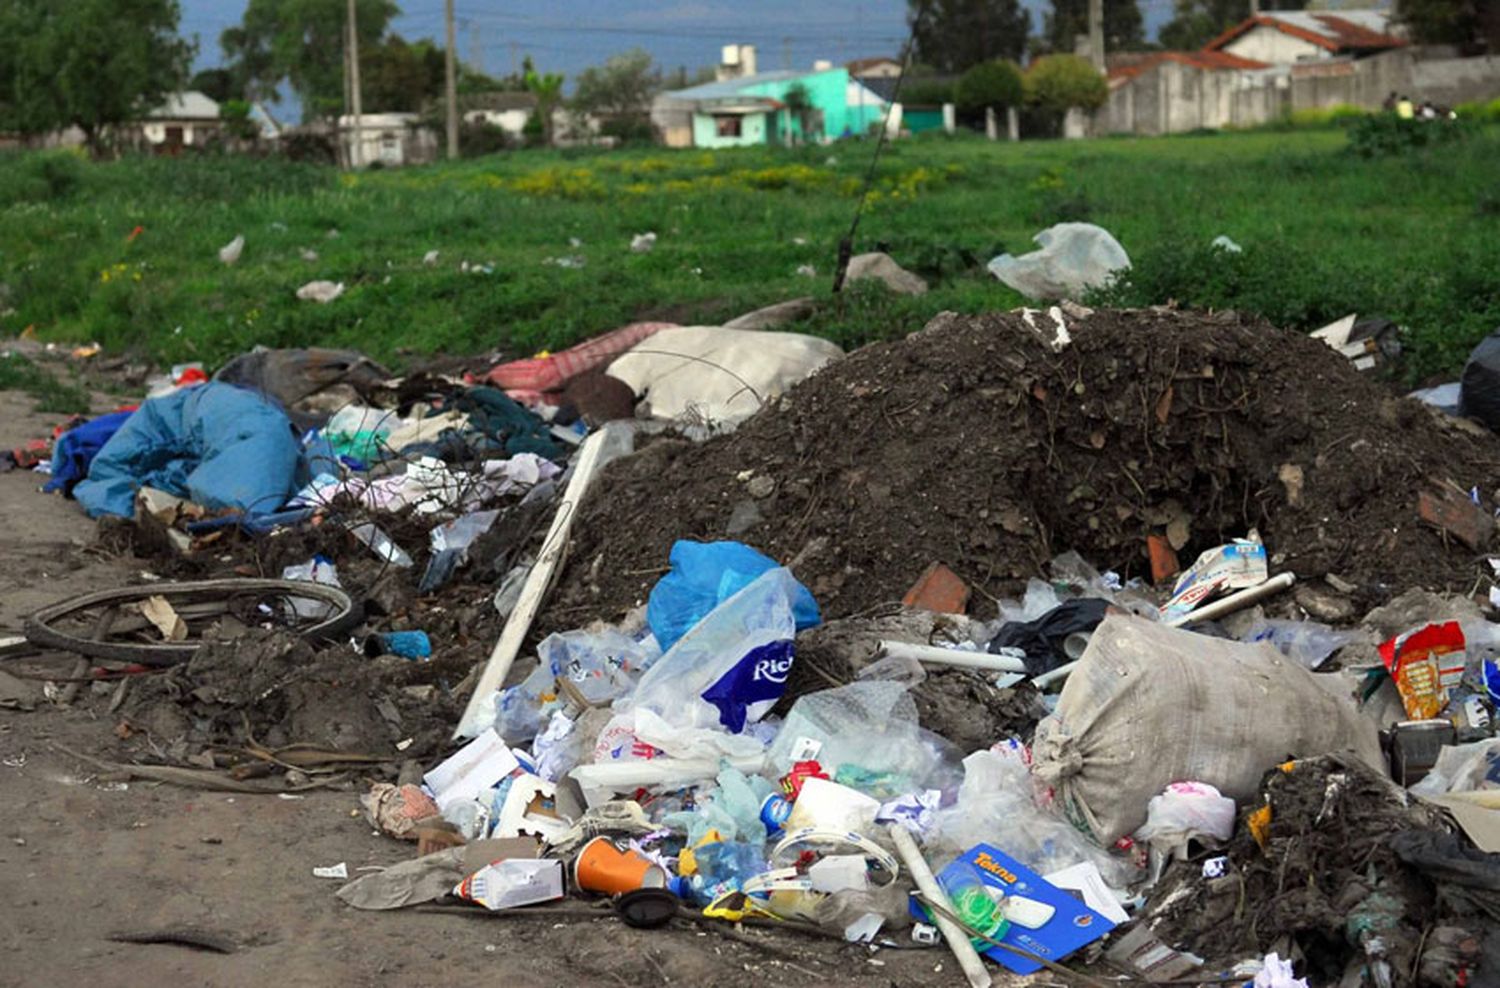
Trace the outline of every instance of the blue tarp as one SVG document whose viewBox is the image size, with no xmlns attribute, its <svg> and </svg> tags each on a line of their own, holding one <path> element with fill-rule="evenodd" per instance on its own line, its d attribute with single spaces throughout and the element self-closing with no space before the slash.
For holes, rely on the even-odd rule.
<svg viewBox="0 0 1500 988">
<path fill-rule="evenodd" d="M 51 469 L 51 480 L 42 488 L 47 492 L 61 491 L 69 495 L 74 486 L 86 477 L 92 460 L 114 434 L 132 415 L 133 411 L 120 411 L 101 416 L 84 423 L 62 434 L 55 444 Z"/>
<path fill-rule="evenodd" d="M 276 512 L 296 490 L 303 465 L 300 448 L 286 414 L 258 395 L 226 384 L 210 382 L 146 401 L 97 453 L 86 478 L 72 492 L 91 517 L 133 515 L 135 491 L 146 485 L 184 498 L 211 510 L 238 509 L 251 516 Z"/>
</svg>

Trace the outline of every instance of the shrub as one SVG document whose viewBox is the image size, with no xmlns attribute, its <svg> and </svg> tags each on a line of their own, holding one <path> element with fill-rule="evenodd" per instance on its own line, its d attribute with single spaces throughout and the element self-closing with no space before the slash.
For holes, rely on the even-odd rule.
<svg viewBox="0 0 1500 988">
<path fill-rule="evenodd" d="M 11 160 L 0 159 L 0 196 L 0 204 L 15 204 L 27 202 L 45 202 L 66 199 L 76 191 L 83 181 L 85 165 L 79 154 L 69 151 L 49 151 L 9 156 Z"/>
<path fill-rule="evenodd" d="M 954 98 L 958 109 L 967 115 L 974 114 L 982 115 L 987 108 L 1003 109 L 1009 107 L 1018 107 L 1024 99 L 1024 89 L 1021 72 L 1017 66 L 1007 61 L 995 60 L 977 64 L 965 72 L 954 88 Z"/>
<path fill-rule="evenodd" d="M 1449 143 L 1463 138 L 1468 132 L 1463 121 L 1402 119 L 1394 114 L 1374 114 L 1363 117 L 1349 128 L 1349 150 L 1356 155 L 1368 158 L 1383 157 L 1406 153 L 1425 147 Z"/>
<path fill-rule="evenodd" d="M 1108 88 L 1104 78 L 1087 59 L 1071 54 L 1053 54 L 1036 59 L 1027 70 L 1024 79 L 1027 102 L 1059 115 L 1074 107 L 1092 111 L 1103 105 L 1108 96 Z"/>
<path fill-rule="evenodd" d="M 939 106 L 946 103 L 955 102 L 955 84 L 928 79 L 915 79 L 904 84 L 901 94 L 901 102 L 909 107 L 926 106 Z"/>
<path fill-rule="evenodd" d="M 1335 127 L 1347 127 L 1369 115 L 1365 109 L 1349 104 L 1337 104 L 1330 107 L 1307 108 L 1291 111 L 1286 118 L 1287 124 L 1294 129 L 1323 129 Z"/>
</svg>

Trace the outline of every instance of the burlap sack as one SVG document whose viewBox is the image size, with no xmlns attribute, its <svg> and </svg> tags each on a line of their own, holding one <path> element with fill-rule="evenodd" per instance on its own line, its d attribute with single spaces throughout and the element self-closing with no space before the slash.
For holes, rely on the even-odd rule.
<svg viewBox="0 0 1500 988">
<path fill-rule="evenodd" d="M 1067 680 L 1054 713 L 1039 723 L 1033 750 L 1035 775 L 1055 788 L 1059 807 L 1079 827 L 1106 847 L 1146 823 L 1148 801 L 1174 781 L 1205 781 L 1242 805 L 1254 797 L 1263 773 L 1290 758 L 1348 751 L 1385 775 L 1375 723 L 1358 712 L 1352 699 L 1341 694 L 1340 678 L 1313 674 L 1266 643 L 1251 645 L 1168 628 L 1136 617 L 1111 615 L 1096 629 L 1078 667 Z"/>
</svg>

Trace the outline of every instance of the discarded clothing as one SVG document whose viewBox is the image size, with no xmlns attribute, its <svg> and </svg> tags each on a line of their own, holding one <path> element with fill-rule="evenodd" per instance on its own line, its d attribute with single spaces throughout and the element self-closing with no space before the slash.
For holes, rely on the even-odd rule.
<svg viewBox="0 0 1500 988">
<path fill-rule="evenodd" d="M 507 454 L 533 453 L 551 460 L 561 459 L 564 455 L 551 435 L 548 427 L 541 419 L 499 390 L 487 387 L 476 387 L 461 395 L 454 403 L 457 409 L 468 414 L 470 427 L 503 444 Z"/>
<path fill-rule="evenodd" d="M 124 410 L 97 417 L 62 434 L 54 445 L 51 478 L 42 490 L 49 492 L 61 491 L 70 496 L 74 487 L 87 476 L 91 462 L 108 441 L 133 414 L 133 410 Z"/>
<path fill-rule="evenodd" d="M 210 510 L 237 509 L 252 517 L 277 511 L 298 488 L 298 474 L 304 463 L 288 418 L 268 401 L 248 391 L 225 384 L 211 383 L 148 400 L 120 427 L 92 460 L 87 479 L 77 484 L 73 495 L 93 518 L 104 515 L 133 516 L 135 491 L 146 485 L 189 500 Z"/>
<path fill-rule="evenodd" d="M 1031 676 L 1041 675 L 1071 661 L 1065 649 L 1065 641 L 1073 634 L 1092 632 L 1103 619 L 1110 605 L 1109 601 L 1096 598 L 1083 598 L 1067 601 L 1031 622 L 1011 622 L 1003 625 L 988 649 L 993 655 L 1005 648 L 1018 648 L 1024 652 L 1027 673 Z"/>
</svg>

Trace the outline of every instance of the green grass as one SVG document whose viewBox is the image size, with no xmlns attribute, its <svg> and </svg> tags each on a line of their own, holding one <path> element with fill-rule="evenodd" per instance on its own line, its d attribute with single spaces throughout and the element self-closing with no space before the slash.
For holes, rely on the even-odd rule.
<svg viewBox="0 0 1500 988">
<path fill-rule="evenodd" d="M 89 410 L 89 397 L 86 391 L 78 385 L 62 381 L 47 370 L 18 354 L 0 354 L 0 391 L 22 391 L 36 399 L 36 411 L 47 413 L 83 413 Z"/>
<path fill-rule="evenodd" d="M 317 167 L 241 158 L 141 159 L 95 164 L 43 154 L 0 159 L 0 336 L 34 325 L 44 338 L 99 342 L 166 360 L 218 361 L 253 345 L 352 345 L 380 358 L 499 349 L 518 355 L 563 346 L 637 318 L 711 322 L 797 295 L 828 296 L 838 241 L 848 228 L 871 146 L 849 143 L 823 148 L 724 151 L 522 152 L 439 166 L 346 176 Z M 1116 304 L 1178 303 L 1240 308 L 1306 330 L 1350 312 L 1387 316 L 1409 327 L 1407 376 L 1453 371 L 1475 341 L 1500 324 L 1499 130 L 1492 126 L 1455 145 L 1369 161 L 1347 154 L 1342 130 L 1007 144 L 937 137 L 898 142 L 881 159 L 875 196 L 858 229 L 856 252 L 881 247 L 934 282 L 933 292 L 912 300 L 861 285 L 808 326 L 846 346 L 910 333 L 938 311 L 1007 309 L 1025 301 L 985 273 L 982 264 L 1002 248 L 1024 253 L 1037 229 L 1066 218 L 1093 221 L 1114 232 L 1136 263 L 1130 279 L 1106 295 Z M 347 294 L 329 305 L 298 301 L 294 290 L 314 278 L 346 282 Z M 215 251 L 241 232 L 248 241 L 239 264 L 226 268 Z M 629 238 L 650 229 L 660 236 L 653 253 L 630 254 Z M 1209 249 L 1221 232 L 1246 248 L 1239 256 Z M 567 270 L 545 260 L 581 256 L 585 267 Z M 817 268 L 815 280 L 796 274 L 805 263 Z"/>
</svg>

